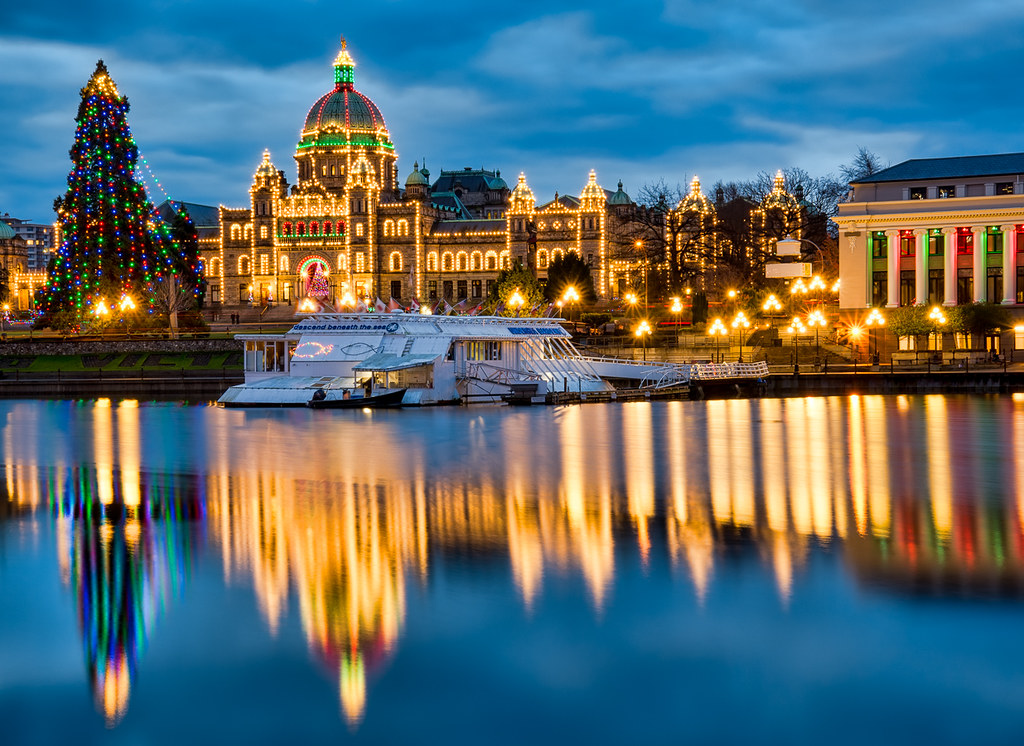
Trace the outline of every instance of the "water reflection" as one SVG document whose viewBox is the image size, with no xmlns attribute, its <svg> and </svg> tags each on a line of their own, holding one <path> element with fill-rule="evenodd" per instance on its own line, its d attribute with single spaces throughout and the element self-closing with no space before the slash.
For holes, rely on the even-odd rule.
<svg viewBox="0 0 1024 746">
<path fill-rule="evenodd" d="M 430 585 L 432 565 L 451 557 L 479 563 L 506 562 L 524 608 L 531 613 L 553 577 L 579 577 L 598 616 L 614 600 L 616 563 L 633 556 L 646 568 L 664 558 L 691 588 L 697 603 L 705 603 L 724 555 L 741 545 L 772 573 L 781 606 L 789 605 L 815 547 L 842 549 L 853 576 L 872 589 L 969 593 L 1020 593 L 1024 585 L 1024 402 L 1001 398 L 851 398 L 651 403 L 517 411 L 497 409 L 360 414 L 228 411 L 214 408 L 120 403 L 11 402 L 3 407 L 6 496 L 0 516 L 49 515 L 57 530 L 60 574 L 77 601 L 85 659 L 96 704 L 111 725 L 123 717 L 147 639 L 202 555 L 219 558 L 226 583 L 251 584 L 267 629 L 277 635 L 294 598 L 311 655 L 335 677 L 342 716 L 355 727 L 365 715 L 368 678 L 394 654 L 403 634 L 410 584 Z"/>
</svg>

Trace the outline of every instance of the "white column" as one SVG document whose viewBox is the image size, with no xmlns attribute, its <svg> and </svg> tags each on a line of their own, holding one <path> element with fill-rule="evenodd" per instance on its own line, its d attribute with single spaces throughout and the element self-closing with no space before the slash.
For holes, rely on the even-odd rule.
<svg viewBox="0 0 1024 746">
<path fill-rule="evenodd" d="M 986 302 L 987 296 L 987 263 L 986 228 L 982 226 L 973 226 L 971 230 L 973 235 L 973 257 L 974 301 L 980 303 Z"/>
<path fill-rule="evenodd" d="M 1016 242 L 1016 225 L 1000 225 L 1003 241 L 1003 304 L 1016 304 Z"/>
<path fill-rule="evenodd" d="M 928 242 L 926 229 L 914 229 L 915 247 L 915 292 L 917 305 L 926 305 L 928 301 Z"/>
<path fill-rule="evenodd" d="M 889 230 L 885 232 L 887 240 L 887 291 L 888 299 L 887 308 L 899 307 L 900 291 L 900 276 L 899 267 L 900 251 L 899 230 Z"/>
<path fill-rule="evenodd" d="M 946 227 L 941 229 L 944 237 L 944 306 L 955 306 L 957 302 L 957 279 L 956 228 Z"/>
</svg>

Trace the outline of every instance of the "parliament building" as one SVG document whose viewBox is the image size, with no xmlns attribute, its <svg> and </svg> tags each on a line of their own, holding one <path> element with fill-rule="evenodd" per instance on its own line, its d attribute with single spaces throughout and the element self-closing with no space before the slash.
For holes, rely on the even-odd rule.
<svg viewBox="0 0 1024 746">
<path fill-rule="evenodd" d="M 355 63 L 344 43 L 334 62 L 334 87 L 315 102 L 306 116 L 296 148 L 297 181 L 293 186 L 266 151 L 254 174 L 248 207 L 220 209 L 217 225 L 200 231 L 200 247 L 209 303 L 227 305 L 295 302 L 308 296 L 338 308 L 374 300 L 428 303 L 442 299 L 475 305 L 487 296 L 499 273 L 518 259 L 543 281 L 550 261 L 574 251 L 590 268 L 599 299 L 618 296 L 630 280 L 630 261 L 622 259 L 630 242 L 622 229 L 637 208 L 620 184 L 614 193 L 599 186 L 594 171 L 581 180 L 579 196 L 560 195 L 540 206 L 522 173 L 511 190 L 499 171 L 476 169 L 442 171 L 433 182 L 426 165 L 417 163 L 404 178 L 399 174 L 396 150 L 378 106 L 354 87 Z"/>
</svg>

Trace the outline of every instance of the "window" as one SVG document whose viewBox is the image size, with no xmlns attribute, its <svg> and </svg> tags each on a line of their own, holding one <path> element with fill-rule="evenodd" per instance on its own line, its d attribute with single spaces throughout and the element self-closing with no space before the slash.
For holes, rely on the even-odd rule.
<svg viewBox="0 0 1024 746">
<path fill-rule="evenodd" d="M 1024 349 L 1024 326 L 1014 326 L 1014 349 L 1019 350 Z"/>
<path fill-rule="evenodd" d="M 930 256 L 939 256 L 943 255 L 944 237 L 942 233 L 937 230 L 932 230 L 928 236 L 928 252 Z"/>
<path fill-rule="evenodd" d="M 230 227 L 230 240 L 235 241 L 240 240 L 242 235 L 242 229 L 240 225 L 236 224 L 232 224 Z"/>
<path fill-rule="evenodd" d="M 449 280 L 443 281 L 443 297 L 447 299 L 453 297 L 453 282 Z"/>
<path fill-rule="evenodd" d="M 459 252 L 456 258 L 456 269 L 459 271 L 466 271 L 468 268 L 468 255 L 464 252 Z"/>
<path fill-rule="evenodd" d="M 215 257 L 209 260 L 209 276 L 219 276 L 221 273 L 221 262 L 219 258 Z"/>
<path fill-rule="evenodd" d="M 915 256 L 915 239 L 911 231 L 901 231 L 899 239 L 900 247 L 900 257 L 911 257 Z"/>
<path fill-rule="evenodd" d="M 289 256 L 282 254 L 279 259 L 279 271 L 283 273 L 289 271 Z"/>
<path fill-rule="evenodd" d="M 872 294 L 872 305 L 877 306 L 884 306 L 887 301 L 887 271 L 877 271 L 873 273 Z"/>
<path fill-rule="evenodd" d="M 310 223 L 310 235 L 319 235 L 320 230 L 318 222 L 315 221 Z"/>
<path fill-rule="evenodd" d="M 547 250 L 543 249 L 539 249 L 537 252 L 537 267 L 540 269 L 545 269 L 549 266 L 548 258 L 548 254 Z"/>
<path fill-rule="evenodd" d="M 1001 182 L 995 184 L 995 195 L 1014 194 L 1014 186 L 1013 182 Z"/>
<path fill-rule="evenodd" d="M 427 266 L 427 271 L 437 272 L 438 266 L 438 254 L 435 252 L 428 252 L 426 264 Z"/>
<path fill-rule="evenodd" d="M 306 227 L 304 222 L 299 222 L 297 225 L 297 235 L 304 236 L 306 232 Z"/>
<path fill-rule="evenodd" d="M 333 228 L 331 221 L 325 221 L 323 231 L 325 235 L 331 235 Z"/>
<path fill-rule="evenodd" d="M 900 272 L 900 297 L 899 302 L 900 306 L 908 306 L 913 305 L 915 298 L 915 272 L 912 270 L 905 270 Z"/>
<path fill-rule="evenodd" d="M 466 343 L 466 351 L 467 359 L 472 360 L 482 360 L 486 361 L 501 360 L 501 354 L 502 346 L 500 341 L 478 341 Z"/>
<path fill-rule="evenodd" d="M 383 224 L 383 237 L 390 237 L 394 235 L 394 230 L 395 228 L 393 219 L 386 219 Z"/>
<path fill-rule="evenodd" d="M 478 279 L 473 279 L 472 282 L 472 295 L 473 299 L 478 299 L 482 298 L 482 282 Z"/>
<path fill-rule="evenodd" d="M 997 303 L 1001 302 L 1003 294 L 1003 276 L 1001 267 L 989 267 L 987 274 L 987 301 L 991 303 Z"/>
<path fill-rule="evenodd" d="M 242 275 L 249 274 L 249 256 L 243 255 L 238 258 L 238 274 Z"/>
<path fill-rule="evenodd" d="M 248 288 L 248 285 L 243 283 L 239 285 L 239 302 L 246 302 L 251 300 L 250 295 Z"/>
<path fill-rule="evenodd" d="M 457 285 L 458 292 L 457 296 L 458 300 L 462 300 L 468 298 L 467 284 L 467 280 L 458 280 Z"/>
<path fill-rule="evenodd" d="M 492 279 L 488 279 L 486 282 L 486 291 L 489 298 L 495 291 L 496 289 L 496 280 Z"/>
<path fill-rule="evenodd" d="M 292 235 L 292 226 L 291 222 L 284 222 L 282 231 L 283 235 L 290 236 Z"/>
<path fill-rule="evenodd" d="M 260 274 L 265 275 L 268 273 L 269 265 L 269 256 L 266 254 L 260 254 L 259 259 Z"/>
<path fill-rule="evenodd" d="M 1003 233 L 997 228 L 990 228 L 986 234 L 986 247 L 988 253 L 1002 253 L 1003 249 Z"/>
<path fill-rule="evenodd" d="M 887 257 L 887 239 L 884 232 L 876 231 L 871 234 L 872 246 L 872 256 L 875 258 L 883 258 Z"/>
<path fill-rule="evenodd" d="M 944 292 L 943 269 L 931 269 L 928 274 L 928 303 L 934 305 L 939 305 L 943 303 L 944 299 Z"/>
<path fill-rule="evenodd" d="M 396 300 L 400 300 L 401 298 L 402 285 L 401 281 L 390 281 L 390 293 L 392 298 Z"/>
<path fill-rule="evenodd" d="M 453 255 L 449 252 L 445 252 L 442 256 L 442 265 L 441 267 L 442 271 L 452 271 L 454 267 L 454 259 Z"/>
<path fill-rule="evenodd" d="M 260 239 L 267 239 L 269 231 L 268 230 L 268 226 L 264 225 L 260 225 Z"/>
<path fill-rule="evenodd" d="M 220 284 L 211 284 L 210 287 L 211 303 L 221 303 L 220 290 Z"/>
<path fill-rule="evenodd" d="M 402 257 L 400 252 L 395 251 L 390 254 L 389 261 L 389 269 L 393 272 L 398 272 L 402 271 Z"/>
<path fill-rule="evenodd" d="M 511 266 L 510 252 L 507 250 L 501 252 L 499 260 L 499 269 L 509 269 Z"/>
<path fill-rule="evenodd" d="M 912 351 L 916 350 L 916 338 L 913 336 L 900 336 L 898 339 L 898 346 L 900 351 Z"/>
<path fill-rule="evenodd" d="M 909 191 L 910 199 L 915 200 L 922 200 L 927 198 L 927 187 L 911 187 Z"/>
<path fill-rule="evenodd" d="M 973 283 L 973 271 L 969 268 L 963 268 L 957 270 L 957 304 L 963 304 L 972 302 L 974 290 Z"/>
<path fill-rule="evenodd" d="M 973 234 L 968 228 L 957 228 L 956 238 L 957 254 L 973 254 L 974 239 Z"/>
<path fill-rule="evenodd" d="M 339 272 L 347 271 L 347 255 L 343 253 L 339 253 L 337 256 L 337 268 Z"/>
<path fill-rule="evenodd" d="M 480 271 L 483 267 L 483 256 L 481 252 L 477 251 L 472 253 L 471 258 L 471 270 L 476 271 Z"/>
<path fill-rule="evenodd" d="M 291 283 L 284 283 L 282 297 L 285 302 L 290 302 L 292 296 L 291 291 Z"/>
<path fill-rule="evenodd" d="M 493 252 L 488 252 L 485 258 L 485 269 L 489 271 L 493 271 L 497 270 L 498 258 L 497 254 Z"/>
<path fill-rule="evenodd" d="M 357 252 L 355 255 L 355 272 L 365 272 L 366 270 L 365 263 L 366 265 L 366 257 L 364 252 Z"/>
<path fill-rule="evenodd" d="M 364 225 L 361 223 L 357 223 L 355 226 L 355 237 L 363 237 L 364 233 Z"/>
<path fill-rule="evenodd" d="M 408 221 L 404 219 L 400 219 L 397 224 L 397 235 L 401 237 L 409 235 L 409 226 Z"/>
<path fill-rule="evenodd" d="M 428 286 L 428 297 L 432 300 L 437 300 L 438 296 L 437 294 L 438 290 L 437 281 L 435 280 L 429 280 L 427 284 Z"/>
<path fill-rule="evenodd" d="M 949 185 L 945 186 L 941 186 L 937 187 L 937 197 L 941 199 L 942 198 L 954 198 L 956 195 L 955 190 L 955 186 Z"/>
</svg>

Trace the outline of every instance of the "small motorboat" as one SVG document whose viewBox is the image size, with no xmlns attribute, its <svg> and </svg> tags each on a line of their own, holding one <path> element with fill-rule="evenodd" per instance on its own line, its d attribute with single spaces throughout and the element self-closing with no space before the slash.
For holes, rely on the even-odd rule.
<svg viewBox="0 0 1024 746">
<path fill-rule="evenodd" d="M 325 409 L 374 408 L 397 407 L 401 406 L 406 389 L 388 389 L 377 391 L 367 394 L 362 388 L 352 389 L 330 389 L 318 388 L 307 403 L 307 407 Z"/>
</svg>

